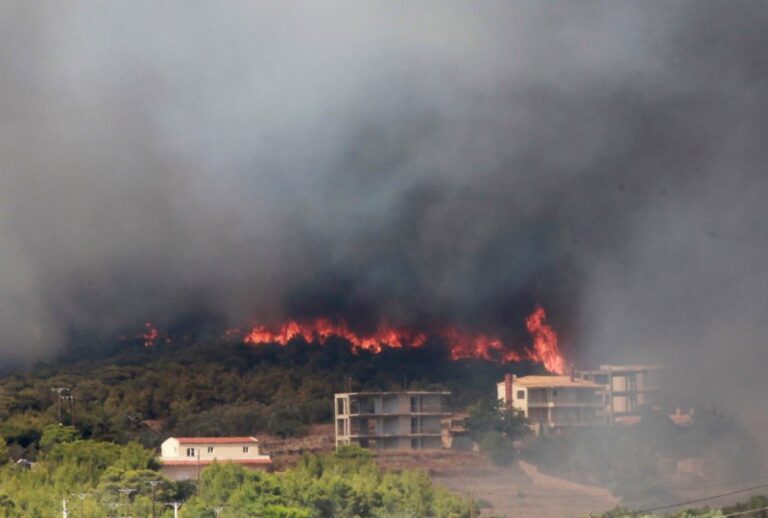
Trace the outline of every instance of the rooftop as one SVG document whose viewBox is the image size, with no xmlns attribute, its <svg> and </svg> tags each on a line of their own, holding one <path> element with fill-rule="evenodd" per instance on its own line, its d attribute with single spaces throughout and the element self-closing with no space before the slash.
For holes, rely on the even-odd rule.
<svg viewBox="0 0 768 518">
<path fill-rule="evenodd" d="M 257 438 L 248 436 L 250 437 L 171 437 L 168 439 L 174 439 L 178 441 L 182 444 L 231 444 L 254 443 L 258 442 Z"/>
<path fill-rule="evenodd" d="M 533 388 L 564 387 L 581 388 L 602 389 L 603 386 L 592 382 L 576 378 L 573 379 L 569 376 L 543 375 L 534 375 L 514 378 L 513 384 L 524 387 Z M 499 383 L 505 383 L 503 381 Z"/>
</svg>

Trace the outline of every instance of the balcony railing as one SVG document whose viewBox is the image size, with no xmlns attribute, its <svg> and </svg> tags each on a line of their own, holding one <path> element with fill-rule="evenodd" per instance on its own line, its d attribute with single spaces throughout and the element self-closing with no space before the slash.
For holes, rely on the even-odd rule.
<svg viewBox="0 0 768 518">
<path fill-rule="evenodd" d="M 553 401 L 536 402 L 529 401 L 528 406 L 530 408 L 601 408 L 605 405 L 602 401 L 584 402 Z"/>
<path fill-rule="evenodd" d="M 401 432 L 397 431 L 393 432 L 371 433 L 355 433 L 354 431 L 346 437 L 355 438 L 366 438 L 389 437 L 422 437 L 426 436 L 430 437 L 441 436 L 441 431 L 430 432 L 428 431 L 416 432 L 409 432 L 411 431 Z"/>
<path fill-rule="evenodd" d="M 382 417 L 393 416 L 391 417 L 400 416 L 405 416 L 409 415 L 418 416 L 448 416 L 452 414 L 442 409 L 437 409 L 433 410 L 429 409 L 423 409 L 417 412 L 412 412 L 407 409 L 403 410 L 397 409 L 393 411 L 381 412 L 376 412 L 374 411 L 370 412 L 352 411 L 348 416 L 367 416 Z"/>
</svg>

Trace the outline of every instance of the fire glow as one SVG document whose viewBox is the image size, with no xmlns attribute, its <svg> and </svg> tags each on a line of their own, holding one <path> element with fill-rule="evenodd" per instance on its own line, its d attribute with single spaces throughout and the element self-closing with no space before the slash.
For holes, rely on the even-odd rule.
<svg viewBox="0 0 768 518">
<path fill-rule="evenodd" d="M 150 321 L 145 323 L 145 328 L 142 333 L 139 334 L 137 338 L 139 338 L 143 343 L 144 347 L 152 347 L 156 344 L 159 337 L 159 332 Z"/>
<path fill-rule="evenodd" d="M 143 331 L 135 337 L 146 347 L 153 347 L 160 342 L 166 343 L 171 343 L 170 337 L 161 334 L 152 322 L 146 322 Z"/>
<path fill-rule="evenodd" d="M 566 370 L 566 363 L 559 350 L 557 333 L 546 322 L 546 314 L 544 308 L 536 307 L 532 314 L 526 318 L 526 327 L 534 341 L 531 348 L 515 348 L 492 336 L 465 333 L 453 327 L 448 327 L 431 334 L 442 339 L 450 348 L 452 360 L 474 358 L 505 362 L 515 362 L 526 360 L 542 364 L 548 371 L 562 375 Z M 306 342 L 323 344 L 332 336 L 340 337 L 349 341 L 356 350 L 365 350 L 378 353 L 387 348 L 419 347 L 426 342 L 428 334 L 385 326 L 381 326 L 375 333 L 362 335 L 355 332 L 342 322 L 335 322 L 322 318 L 318 318 L 302 322 L 291 321 L 284 324 L 277 329 L 272 329 L 262 325 L 255 325 L 243 338 L 246 343 L 256 345 L 271 343 L 285 345 L 293 339 L 300 338 Z"/>
</svg>

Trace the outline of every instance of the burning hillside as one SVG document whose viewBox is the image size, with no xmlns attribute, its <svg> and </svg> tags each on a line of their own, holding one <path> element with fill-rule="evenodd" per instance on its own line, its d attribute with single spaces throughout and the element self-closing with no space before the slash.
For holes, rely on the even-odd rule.
<svg viewBox="0 0 768 518">
<path fill-rule="evenodd" d="M 274 343 L 284 345 L 295 339 L 302 339 L 308 343 L 324 344 L 330 337 L 341 337 L 350 342 L 355 349 L 378 353 L 387 348 L 419 347 L 423 345 L 429 336 L 435 336 L 447 344 L 452 359 L 477 358 L 499 362 L 513 362 L 526 360 L 542 364 L 548 371 L 560 374 L 564 373 L 566 363 L 559 349 L 557 333 L 546 322 L 546 314 L 544 308 L 536 307 L 532 314 L 526 319 L 526 327 L 533 340 L 532 347 L 522 347 L 489 335 L 468 333 L 451 326 L 445 327 L 429 333 L 419 332 L 382 325 L 373 333 L 364 334 L 353 331 L 345 322 L 334 322 L 328 319 L 320 318 L 303 321 L 291 320 L 274 329 L 264 325 L 256 325 L 242 337 L 247 344 L 258 345 Z"/>
</svg>

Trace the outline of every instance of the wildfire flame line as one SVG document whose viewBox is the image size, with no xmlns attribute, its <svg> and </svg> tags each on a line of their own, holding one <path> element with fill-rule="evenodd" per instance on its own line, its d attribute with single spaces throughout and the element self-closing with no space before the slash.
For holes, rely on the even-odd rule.
<svg viewBox="0 0 768 518">
<path fill-rule="evenodd" d="M 520 350 L 510 347 L 501 340 L 487 335 L 464 333 L 453 327 L 449 327 L 433 334 L 443 339 L 450 348 L 452 359 L 477 358 L 495 361 L 512 362 L 527 360 L 543 364 L 548 371 L 559 374 L 564 374 L 566 370 L 566 363 L 559 350 L 557 333 L 546 322 L 546 313 L 542 307 L 538 306 L 526 320 L 526 327 L 533 339 L 533 348 L 524 348 Z M 262 325 L 255 325 L 243 338 L 246 343 L 257 345 L 272 343 L 284 345 L 296 338 L 301 338 L 308 343 L 316 342 L 323 344 L 332 336 L 344 338 L 356 349 L 379 353 L 385 348 L 419 347 L 427 341 L 427 334 L 383 326 L 373 334 L 361 335 L 353 331 L 344 322 L 333 322 L 322 317 L 304 322 L 290 321 L 274 330 Z"/>
</svg>

